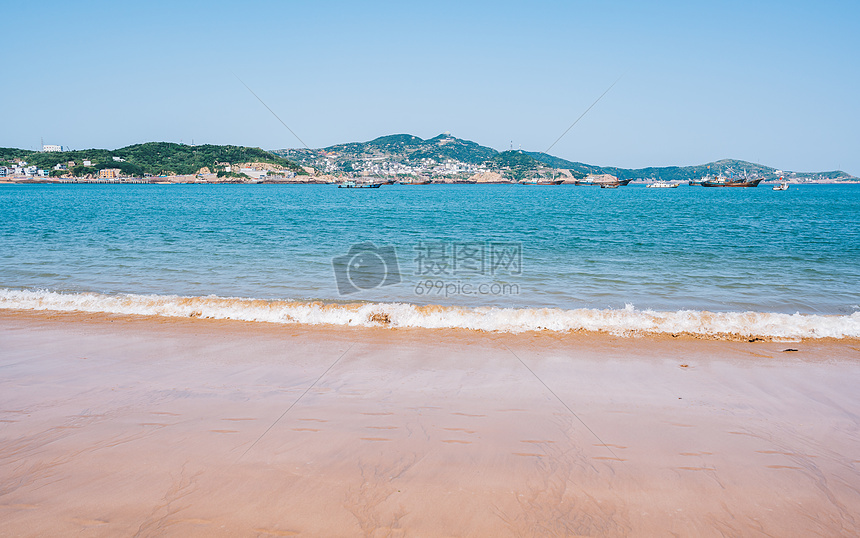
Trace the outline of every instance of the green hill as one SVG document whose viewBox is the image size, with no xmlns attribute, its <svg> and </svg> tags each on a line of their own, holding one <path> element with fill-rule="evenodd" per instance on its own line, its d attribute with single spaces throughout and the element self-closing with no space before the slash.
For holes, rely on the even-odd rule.
<svg viewBox="0 0 860 538">
<path fill-rule="evenodd" d="M 215 172 L 216 163 L 234 163 L 257 162 L 275 164 L 300 174 L 307 174 L 300 166 L 288 160 L 261 149 L 238 146 L 204 145 L 191 146 L 181 144 L 161 142 L 150 142 L 129 146 L 114 150 L 94 149 L 47 153 L 21 150 L 14 148 L 0 148 L 0 160 L 10 161 L 14 159 L 20 159 L 44 169 L 52 169 L 55 165 L 75 161 L 77 165 L 72 169 L 73 175 L 80 176 L 95 173 L 104 168 L 119 168 L 123 174 L 139 177 L 146 173 L 154 175 L 193 174 L 205 166 Z M 92 162 L 92 167 L 83 167 L 84 159 Z M 114 157 L 123 160 L 117 162 Z"/>
<path fill-rule="evenodd" d="M 380 137 L 367 142 L 357 142 L 335 145 L 316 150 L 294 149 L 273 150 L 273 153 L 292 159 L 302 164 L 322 169 L 325 161 L 336 161 L 338 169 L 350 171 L 355 163 L 359 161 L 383 158 L 393 162 L 416 165 L 429 162 L 442 163 L 450 160 L 475 165 L 482 164 L 490 160 L 498 154 L 496 150 L 478 144 L 474 142 L 457 138 L 445 133 L 426 140 L 409 134 L 394 134 Z"/>
<path fill-rule="evenodd" d="M 590 174 L 611 174 L 623 179 L 652 179 L 684 181 L 731 170 L 736 174 L 745 172 L 776 180 L 779 171 L 771 167 L 739 160 L 726 159 L 694 166 L 629 169 L 599 166 L 568 160 L 540 152 L 510 151 L 503 152 L 443 133 L 427 140 L 408 134 L 398 134 L 383 136 L 370 141 L 334 145 L 320 149 L 288 149 L 267 151 L 257 148 L 209 145 L 191 146 L 173 143 L 155 142 L 134 145 L 114 150 L 95 149 L 52 153 L 44 153 L 13 148 L 0 148 L 0 166 L 19 158 L 44 169 L 52 169 L 56 164 L 71 161 L 78 163 L 72 171 L 77 176 L 96 173 L 103 168 L 120 168 L 124 174 L 132 176 L 182 174 L 192 174 L 205 167 L 215 172 L 216 163 L 262 162 L 279 165 L 300 175 L 306 174 L 299 164 L 313 167 L 320 172 L 335 174 L 346 173 L 417 175 L 429 176 L 437 173 L 465 177 L 488 170 L 496 171 L 511 179 L 519 180 L 536 175 L 547 175 L 550 169 L 568 169 L 576 178 Z M 800 179 L 856 179 L 842 171 L 806 173 L 783 171 L 782 176 Z M 452 165 L 456 172 L 436 172 Z M 84 158 L 93 162 L 91 167 L 82 167 Z M 123 159 L 118 163 L 113 157 Z"/>
<path fill-rule="evenodd" d="M 493 157 L 497 152 L 491 148 L 485 147 L 473 142 L 456 138 L 447 134 L 441 134 L 433 138 L 425 140 L 415 136 L 406 134 L 399 134 L 380 137 L 369 142 L 342 144 L 324 148 L 325 152 L 358 159 L 375 156 L 382 154 L 396 156 L 401 162 L 419 162 L 425 159 L 430 159 L 440 163 L 449 159 L 472 164 L 479 164 Z"/>
<path fill-rule="evenodd" d="M 435 164 L 453 162 L 500 172 L 506 177 L 517 180 L 536 175 L 546 175 L 548 168 L 569 170 L 575 178 L 581 178 L 589 174 L 611 174 L 623 179 L 654 179 L 682 181 L 700 178 L 709 173 L 727 172 L 757 174 L 767 179 L 776 179 L 778 170 L 771 167 L 739 160 L 726 159 L 695 166 L 680 167 L 674 166 L 631 169 L 592 165 L 568 160 L 540 152 L 516 151 L 499 151 L 470 141 L 457 138 L 446 133 L 425 140 L 407 133 L 383 136 L 367 142 L 356 142 L 331 146 L 321 149 L 286 149 L 273 152 L 307 166 L 333 173 L 366 171 L 381 163 L 396 163 L 412 167 L 420 173 L 430 175 Z M 785 171 L 784 176 L 808 179 L 853 179 L 851 175 L 841 171 L 805 173 Z"/>
<path fill-rule="evenodd" d="M 492 168 L 501 172 L 503 176 L 518 181 L 525 179 L 533 172 L 543 167 L 541 163 L 535 159 L 532 155 L 521 151 L 513 150 L 508 150 L 494 156 L 490 161 Z"/>
<path fill-rule="evenodd" d="M 731 171 L 736 174 L 746 173 L 759 175 L 767 179 L 777 179 L 782 176 L 789 177 L 827 179 L 853 179 L 851 175 L 843 171 L 837 171 L 806 173 L 783 171 L 779 174 L 777 169 L 763 165 L 735 159 L 724 159 L 699 165 L 682 167 L 675 166 L 663 167 L 651 167 L 636 169 L 629 169 L 609 167 L 603 167 L 570 161 L 543 153 L 529 152 L 531 156 L 545 165 L 555 168 L 562 168 L 585 174 L 611 174 L 623 179 L 640 179 L 672 181 L 687 181 L 693 179 L 698 179 L 708 174 L 713 175 L 722 172 L 727 174 Z"/>
</svg>

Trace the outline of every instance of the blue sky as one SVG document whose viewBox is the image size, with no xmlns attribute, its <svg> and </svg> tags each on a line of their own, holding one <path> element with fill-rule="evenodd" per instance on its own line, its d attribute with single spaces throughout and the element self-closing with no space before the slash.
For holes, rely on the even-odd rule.
<svg viewBox="0 0 860 538">
<path fill-rule="evenodd" d="M 543 2 L 261 2 L 19 2 L 4 6 L 3 62 L 6 79 L 0 88 L 0 145 L 38 149 L 41 140 L 78 149 L 93 147 L 113 148 L 149 140 L 259 146 L 270 150 L 301 145 L 230 73 L 235 72 L 312 148 L 386 135 L 406 132 L 426 138 L 445 132 L 499 149 L 545 150 L 618 76 L 622 79 L 550 152 L 560 157 L 605 166 L 634 167 L 699 164 L 722 158 L 737 158 L 797 171 L 845 170 L 860 176 L 860 59 L 860 2 L 664 2 L 654 5 L 633 1 Z"/>
</svg>

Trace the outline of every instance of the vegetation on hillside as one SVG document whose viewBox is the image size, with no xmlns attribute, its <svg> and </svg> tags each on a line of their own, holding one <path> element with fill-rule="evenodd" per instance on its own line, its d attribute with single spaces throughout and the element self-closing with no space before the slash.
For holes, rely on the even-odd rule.
<svg viewBox="0 0 860 538">
<path fill-rule="evenodd" d="M 638 169 L 629 169 L 606 167 L 600 167 L 577 162 L 573 162 L 543 153 L 529 152 L 531 156 L 550 167 L 568 169 L 576 176 L 577 171 L 584 174 L 611 174 L 623 179 L 638 179 L 672 181 L 687 181 L 693 179 L 699 179 L 707 175 L 714 176 L 719 173 L 732 174 L 737 175 L 746 173 L 751 175 L 755 174 L 766 179 L 776 179 L 781 176 L 775 168 L 740 160 L 724 159 L 699 165 L 682 167 L 675 166 L 663 167 L 650 167 Z M 805 173 L 781 172 L 784 177 L 815 177 L 821 179 L 851 178 L 852 176 L 842 171 L 830 171 L 828 172 Z"/>
<path fill-rule="evenodd" d="M 577 162 L 570 161 L 544 153 L 538 152 L 525 152 L 534 158 L 538 161 L 550 167 L 558 169 L 568 169 L 574 176 L 579 178 L 584 177 L 589 174 L 597 174 L 612 173 L 609 169 Z"/>
<path fill-rule="evenodd" d="M 33 153 L 34 151 L 15 148 L 0 148 L 0 164 L 4 163 L 12 163 L 16 159 L 21 159 L 26 161 L 25 157 Z"/>
<path fill-rule="evenodd" d="M 494 156 L 489 162 L 492 168 L 500 171 L 502 175 L 516 181 L 520 181 L 527 178 L 541 167 L 541 163 L 527 153 L 515 150 L 508 150 Z"/>
<path fill-rule="evenodd" d="M 371 141 L 342 144 L 316 150 L 306 149 L 277 150 L 270 152 L 257 148 L 209 145 L 193 146 L 171 143 L 144 143 L 114 150 L 93 149 L 89 150 L 46 153 L 14 148 L 0 148 L 0 165 L 10 165 L 16 158 L 50 171 L 56 164 L 76 163 L 71 171 L 75 176 L 96 175 L 103 168 L 119 168 L 123 175 L 140 176 L 144 175 L 192 174 L 207 167 L 214 172 L 224 168 L 215 163 L 232 163 L 257 162 L 275 164 L 304 176 L 306 172 L 296 162 L 326 173 L 343 173 L 358 172 L 368 163 L 395 162 L 431 169 L 436 165 L 450 162 L 479 166 L 499 172 L 511 179 L 520 180 L 537 175 L 547 175 L 547 169 L 568 169 L 577 179 L 589 174 L 611 174 L 623 179 L 643 179 L 684 181 L 731 170 L 736 175 L 746 172 L 772 180 L 780 176 L 774 168 L 743 161 L 727 159 L 695 166 L 679 167 L 653 167 L 638 169 L 602 167 L 571 161 L 539 152 L 511 151 L 499 152 L 492 148 L 444 134 L 425 140 L 409 134 L 396 134 L 377 138 Z M 786 171 L 782 174 L 788 177 L 826 179 L 853 178 L 850 174 L 840 171 L 809 173 L 794 173 Z M 91 161 L 91 166 L 83 167 L 84 159 Z M 221 177 L 236 177 L 221 173 Z M 113 161 L 116 156 L 123 161 Z"/>
<path fill-rule="evenodd" d="M 267 163 L 280 166 L 301 175 L 306 173 L 300 166 L 288 160 L 258 148 L 235 146 L 203 145 L 193 146 L 162 142 L 151 142 L 124 147 L 116 150 L 93 149 L 61 152 L 39 152 L 20 150 L 13 148 L 0 148 L 0 159 L 6 160 L 21 159 L 48 171 L 58 164 L 65 164 L 72 160 L 77 164 L 70 170 L 74 176 L 83 176 L 89 174 L 98 174 L 99 170 L 109 168 L 120 168 L 122 175 L 141 176 L 145 174 L 160 175 L 175 175 L 192 174 L 207 166 L 211 171 L 220 168 L 215 163 L 230 163 L 235 164 L 251 162 Z M 91 166 L 82 166 L 85 159 L 91 161 Z M 122 160 L 116 161 L 114 156 Z"/>
<path fill-rule="evenodd" d="M 443 163 L 449 160 L 478 165 L 491 159 L 499 153 L 491 148 L 480 145 L 474 142 L 457 138 L 445 133 L 426 140 L 407 134 L 397 134 L 380 137 L 367 142 L 358 142 L 335 145 L 318 150 L 292 149 L 275 150 L 273 153 L 290 158 L 304 165 L 318 167 L 326 160 L 335 161 L 342 171 L 350 171 L 358 161 L 383 157 L 390 161 L 414 165 L 425 164 L 429 162 Z"/>
</svg>

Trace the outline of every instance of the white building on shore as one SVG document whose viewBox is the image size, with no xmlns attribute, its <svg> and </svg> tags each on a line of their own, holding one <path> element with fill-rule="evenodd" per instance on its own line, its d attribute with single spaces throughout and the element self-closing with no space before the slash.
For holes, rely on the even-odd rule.
<svg viewBox="0 0 860 538">
<path fill-rule="evenodd" d="M 267 175 L 267 170 L 258 170 L 254 168 L 240 168 L 240 172 L 250 177 L 250 178 L 259 180 L 264 179 Z"/>
</svg>

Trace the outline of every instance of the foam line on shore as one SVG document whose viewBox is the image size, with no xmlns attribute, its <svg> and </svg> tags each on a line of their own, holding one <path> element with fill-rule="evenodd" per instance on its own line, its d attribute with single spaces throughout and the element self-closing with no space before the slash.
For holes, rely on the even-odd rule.
<svg viewBox="0 0 860 538">
<path fill-rule="evenodd" d="M 358 303 L 348 304 L 232 298 L 212 296 L 192 297 L 157 295 L 78 293 L 0 289 L 0 309 L 34 310 L 217 319 L 293 324 L 325 324 L 349 326 L 385 326 L 395 328 L 439 328 L 518 333 L 528 331 L 594 331 L 626 336 L 654 334 L 688 334 L 716 338 L 728 336 L 795 339 L 802 338 L 860 338 L 860 311 L 850 315 L 821 315 L 754 312 L 716 312 L 685 310 L 665 312 L 635 309 L 631 304 L 622 309 L 579 309 L 425 306 L 403 303 Z"/>
</svg>

